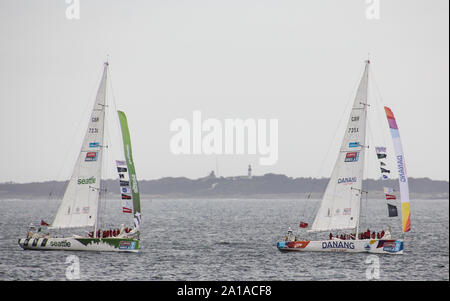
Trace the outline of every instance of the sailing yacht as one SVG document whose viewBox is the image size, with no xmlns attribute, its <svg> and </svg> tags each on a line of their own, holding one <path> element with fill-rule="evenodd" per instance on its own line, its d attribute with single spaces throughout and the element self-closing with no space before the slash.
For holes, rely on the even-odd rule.
<svg viewBox="0 0 450 301">
<path fill-rule="evenodd" d="M 389 227 L 381 236 L 360 231 L 361 200 L 366 192 L 362 190 L 362 185 L 366 152 L 366 129 L 368 106 L 368 90 L 370 61 L 368 59 L 365 63 L 365 69 L 356 94 L 345 133 L 334 168 L 314 220 L 311 226 L 304 222 L 300 224 L 300 228 L 307 228 L 306 234 L 320 236 L 320 232 L 326 233 L 327 239 L 319 240 L 298 239 L 290 229 L 284 241 L 277 242 L 277 248 L 281 251 L 314 251 L 337 252 L 359 252 L 397 254 L 403 254 L 404 246 L 404 239 L 394 239 Z M 399 173 L 399 178 L 402 207 L 403 232 L 408 232 L 410 228 L 409 193 L 404 157 L 397 125 L 393 114 L 389 107 L 384 107 L 387 117 L 396 153 L 396 160 Z M 385 148 L 381 147 L 376 149 L 378 158 L 382 159 L 386 157 Z M 389 215 L 396 216 L 396 206 L 388 203 Z M 385 190 L 387 201 L 395 198 L 388 186 Z M 335 231 L 350 231 L 350 234 L 333 237 Z M 387 171 L 385 162 L 381 161 L 381 172 Z M 382 174 L 383 178 L 387 178 L 386 174 Z"/>
<path fill-rule="evenodd" d="M 133 214 L 134 227 L 126 228 L 122 225 L 117 230 L 111 231 L 101 230 L 98 223 L 100 211 L 99 201 L 104 189 L 101 185 L 103 155 L 105 147 L 104 140 L 107 78 L 109 65 L 106 61 L 103 69 L 103 73 L 82 145 L 71 177 L 53 222 L 49 224 L 41 221 L 42 228 L 37 231 L 34 227 L 30 227 L 27 236 L 18 240 L 18 244 L 25 250 L 114 251 L 125 252 L 138 252 L 140 245 L 140 235 L 141 217 L 140 198 L 138 184 L 132 154 L 130 135 L 126 116 L 124 112 L 117 111 L 122 134 L 124 157 L 117 161 L 117 170 L 119 174 L 122 203 L 122 209 L 124 213 Z M 84 228 L 85 235 L 58 236 L 49 232 L 80 230 Z"/>
</svg>

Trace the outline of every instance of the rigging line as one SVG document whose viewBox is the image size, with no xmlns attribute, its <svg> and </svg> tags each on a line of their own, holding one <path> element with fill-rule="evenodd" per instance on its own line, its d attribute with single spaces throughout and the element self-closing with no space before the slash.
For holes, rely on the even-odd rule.
<svg viewBox="0 0 450 301">
<path fill-rule="evenodd" d="M 125 158 L 125 153 L 124 155 L 122 140 L 120 136 L 121 130 L 121 129 L 117 115 L 117 104 L 114 93 L 113 88 L 111 70 L 111 66 L 109 65 L 107 70 L 108 70 L 109 83 L 110 95 L 111 95 L 112 103 L 114 110 L 114 114 L 111 114 L 113 122 L 117 128 L 118 137 L 115 137 L 119 139 L 119 144 L 122 144 L 122 148 L 120 148 L 120 153 L 121 157 L 123 154 L 123 158 Z M 109 126 L 107 134 L 110 141 L 109 146 L 110 144 L 110 149 L 112 149 L 112 143 L 113 145 L 112 139 L 110 133 Z M 109 154 L 113 153 L 112 152 L 111 150 L 108 154 Z M 105 202 L 106 204 L 106 199 Z"/>
<path fill-rule="evenodd" d="M 363 216 L 363 220 L 366 225 L 367 225 L 367 221 L 368 201 L 368 196 L 370 179 L 369 178 L 370 170 L 369 157 L 373 152 L 370 147 L 369 149 L 368 147 L 365 163 L 366 166 L 365 169 L 367 171 L 366 180 L 366 186 L 365 190 L 367 191 L 365 198 L 365 202 L 364 204 L 366 213 Z M 367 130 L 369 138 L 369 140 L 373 142 L 374 140 L 372 131 L 369 120 L 369 114 L 367 114 L 367 121 L 366 119 L 367 125 Z M 366 143 L 369 144 L 370 146 L 370 143 Z"/>
<path fill-rule="evenodd" d="M 384 102 L 379 89 L 378 85 L 372 72 L 372 69 L 369 69 L 370 72 L 373 84 L 375 89 L 373 90 L 379 95 L 373 95 L 375 96 L 374 98 L 377 104 L 376 109 L 377 113 L 376 115 L 380 126 L 386 123 L 382 122 L 383 118 L 381 117 L 382 115 L 379 108 L 384 108 Z M 386 141 L 386 135 L 381 135 L 382 139 L 384 145 L 387 146 Z"/>
<path fill-rule="evenodd" d="M 382 118 L 380 118 L 380 114 L 382 115 L 380 111 L 381 110 L 377 110 L 377 116 L 380 127 L 382 127 L 381 132 L 386 134 L 382 134 L 381 137 L 384 146 L 386 147 L 388 146 L 386 140 L 390 140 L 386 138 L 387 133 L 389 133 L 389 129 L 387 127 L 386 123 L 382 122 Z M 377 104 L 379 104 L 376 106 L 378 109 L 378 106 L 381 108 L 384 107 L 383 98 L 382 98 L 380 90 L 374 76 L 372 74 L 372 79 L 375 90 L 378 94 L 378 97 L 374 97 Z M 382 185 L 383 193 L 384 195 L 384 185 L 382 182 Z M 385 197 L 385 202 L 387 206 L 388 202 L 388 201 Z M 387 162 L 389 167 L 392 165 Z M 383 128 L 382 124 L 386 125 Z M 389 159 L 386 160 L 389 161 Z"/>
<path fill-rule="evenodd" d="M 110 64 L 108 70 L 109 82 L 109 86 L 111 93 L 110 93 L 114 110 L 114 114 L 110 114 L 113 116 L 112 118 L 113 122 L 117 128 L 117 132 L 119 136 L 115 138 L 119 138 L 119 143 L 122 144 L 121 146 L 122 146 L 120 153 L 121 155 L 123 151 L 123 143 L 122 140 L 120 136 L 121 132 L 121 129 L 119 121 L 117 115 L 118 110 L 117 108 L 117 104 L 114 93 L 112 79 L 111 71 L 111 67 Z M 123 158 L 125 158 L 125 154 L 123 154 Z"/>
<path fill-rule="evenodd" d="M 113 89 L 112 78 L 110 67 L 111 69 L 110 65 L 108 69 L 109 82 L 109 86 L 111 93 L 112 102 L 114 109 L 114 114 L 110 114 L 113 116 L 112 118 L 113 122 L 117 128 L 118 138 L 117 136 L 119 143 L 117 144 L 121 145 L 120 154 L 121 156 L 123 153 L 123 158 L 125 158 L 125 155 L 123 149 L 123 142 L 121 138 L 121 129 L 118 117 L 116 115 L 118 111 L 117 109 L 117 105 Z M 111 149 L 112 147 L 112 139 L 111 141 Z"/>
<path fill-rule="evenodd" d="M 104 144 L 108 147 L 102 150 L 104 158 L 102 164 L 102 169 L 104 172 L 105 180 L 102 181 L 104 190 L 99 201 L 100 205 L 102 209 L 102 213 L 99 217 L 100 221 L 104 222 L 104 216 L 106 215 L 106 211 L 108 207 L 107 198 L 107 179 L 106 179 L 107 175 L 111 173 L 110 164 L 107 162 L 111 163 L 111 155 L 110 146 L 112 145 L 112 141 L 110 133 L 109 124 L 107 121 L 109 116 L 108 106 L 109 102 L 109 93 L 107 92 L 108 84 L 110 80 L 109 65 L 108 66 L 107 71 L 107 75 L 108 81 L 107 79 L 105 90 L 105 97 L 104 128 L 104 132 L 106 136 L 104 140 Z"/>
<path fill-rule="evenodd" d="M 109 84 L 109 85 L 111 92 L 112 102 L 113 100 L 114 111 L 117 112 L 117 106 L 113 89 L 112 80 L 111 72 L 110 67 L 111 69 L 110 65 L 108 68 Z M 112 118 L 117 121 L 115 123 L 118 129 L 118 133 L 121 133 L 121 129 L 119 123 L 116 118 Z"/>
</svg>

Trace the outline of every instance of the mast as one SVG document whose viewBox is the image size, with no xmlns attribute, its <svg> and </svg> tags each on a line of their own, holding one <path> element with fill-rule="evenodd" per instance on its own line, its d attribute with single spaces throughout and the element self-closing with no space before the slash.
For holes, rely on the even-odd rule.
<svg viewBox="0 0 450 301">
<path fill-rule="evenodd" d="M 366 132 L 367 124 L 367 107 L 369 106 L 368 101 L 369 78 L 369 73 L 370 61 L 368 58 L 365 62 L 366 66 L 365 73 L 367 84 L 366 82 L 365 97 L 365 103 L 361 103 L 364 107 L 365 124 L 363 125 L 364 131 L 364 133 Z M 362 183 L 361 183 L 360 196 L 359 200 L 358 213 L 358 220 L 356 226 L 356 230 L 355 237 L 356 241 L 358 239 L 360 223 L 361 207 L 364 190 L 363 192 L 362 187 Z M 365 157 L 365 149 L 369 147 L 367 146 L 366 145 L 366 135 L 364 134 L 364 139 L 363 144 L 361 147 L 361 152 L 363 153 L 363 157 Z M 364 169 L 363 167 L 362 175 L 362 179 L 361 181 L 364 179 Z"/>
<path fill-rule="evenodd" d="M 103 118 L 102 123 L 103 121 L 103 126 L 104 128 L 105 116 L 106 98 L 107 88 L 106 90 L 107 84 L 106 85 L 107 79 L 107 74 L 109 65 L 108 58 L 107 60 L 104 64 L 104 78 L 105 86 L 104 95 L 103 114 Z M 101 202 L 101 191 L 102 193 L 101 178 L 102 173 L 101 171 L 103 163 L 103 156 L 101 157 L 100 168 L 100 174 L 99 185 L 98 194 L 99 194 L 98 198 L 98 202 Z M 93 236 L 95 239 L 97 235 L 98 222 L 99 218 L 100 206 L 98 206 L 97 215 L 95 222 Z M 104 141 L 104 131 L 102 131 L 102 136 L 101 141 Z M 100 149 L 101 148 L 105 147 L 102 145 L 100 145 Z"/>
</svg>

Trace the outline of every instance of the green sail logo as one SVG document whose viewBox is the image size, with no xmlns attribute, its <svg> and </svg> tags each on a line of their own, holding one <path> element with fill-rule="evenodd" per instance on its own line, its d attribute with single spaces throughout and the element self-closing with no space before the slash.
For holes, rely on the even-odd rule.
<svg viewBox="0 0 450 301">
<path fill-rule="evenodd" d="M 94 177 L 89 177 L 91 178 L 83 179 L 78 179 L 78 185 L 88 184 L 92 184 L 96 183 L 96 178 Z"/>
</svg>

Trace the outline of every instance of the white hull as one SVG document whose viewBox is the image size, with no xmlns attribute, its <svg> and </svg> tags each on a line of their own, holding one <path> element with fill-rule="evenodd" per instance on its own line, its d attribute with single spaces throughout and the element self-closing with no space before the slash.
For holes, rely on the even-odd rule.
<svg viewBox="0 0 450 301">
<path fill-rule="evenodd" d="M 140 241 L 136 239 L 126 238 L 116 238 L 118 237 L 101 239 L 95 238 L 73 237 L 58 238 L 46 237 L 36 237 L 34 238 L 22 238 L 18 240 L 19 245 L 25 250 L 54 250 L 77 251 L 98 251 L 121 252 L 138 252 L 140 243 Z"/>
<path fill-rule="evenodd" d="M 331 240 L 309 241 L 293 241 L 277 242 L 277 248 L 281 251 L 301 251 L 306 252 L 310 251 L 315 252 L 339 252 L 362 253 L 389 254 L 403 254 L 403 240 L 394 240 L 372 239 L 367 239 L 363 240 Z"/>
</svg>

